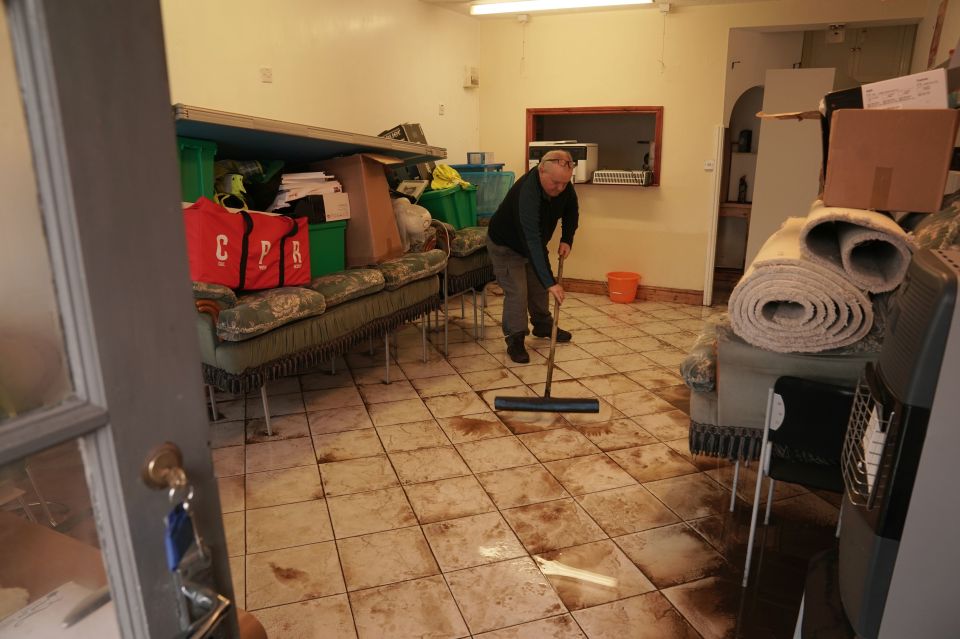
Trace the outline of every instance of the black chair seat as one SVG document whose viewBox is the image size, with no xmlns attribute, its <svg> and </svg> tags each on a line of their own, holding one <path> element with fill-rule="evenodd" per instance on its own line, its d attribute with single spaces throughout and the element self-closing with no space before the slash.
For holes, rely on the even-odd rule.
<svg viewBox="0 0 960 639">
<path fill-rule="evenodd" d="M 808 488 L 830 491 L 836 493 L 842 493 L 844 489 L 843 479 L 839 463 L 835 465 L 819 465 L 781 459 L 773 457 L 771 461 L 768 476 L 778 481 L 783 481 L 802 485 Z"/>
</svg>

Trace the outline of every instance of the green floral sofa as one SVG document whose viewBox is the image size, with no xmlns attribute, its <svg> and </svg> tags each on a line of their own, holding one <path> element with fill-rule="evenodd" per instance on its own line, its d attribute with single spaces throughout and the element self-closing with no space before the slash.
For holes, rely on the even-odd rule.
<svg viewBox="0 0 960 639">
<path fill-rule="evenodd" d="M 263 388 L 268 381 L 313 369 L 370 337 L 383 335 L 418 317 L 440 307 L 440 275 L 447 266 L 447 251 L 434 249 L 418 253 L 410 253 L 382 263 L 373 268 L 351 269 L 313 279 L 309 287 L 286 287 L 238 295 L 226 287 L 198 282 L 192 286 L 198 311 L 197 326 L 205 384 L 225 392 L 240 394 Z"/>
</svg>

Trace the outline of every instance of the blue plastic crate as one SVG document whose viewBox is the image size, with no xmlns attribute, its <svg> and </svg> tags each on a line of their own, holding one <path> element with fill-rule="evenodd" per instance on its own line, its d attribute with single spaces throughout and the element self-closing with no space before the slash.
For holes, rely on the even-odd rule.
<svg viewBox="0 0 960 639">
<path fill-rule="evenodd" d="M 462 178 L 477 187 L 477 215 L 483 217 L 490 216 L 496 211 L 515 180 L 515 174 L 511 171 L 492 171 L 490 172 L 461 172 Z"/>
<path fill-rule="evenodd" d="M 493 164 L 451 164 L 450 167 L 461 173 L 466 172 L 476 172 L 501 171 L 505 163 L 495 163 Z"/>
</svg>

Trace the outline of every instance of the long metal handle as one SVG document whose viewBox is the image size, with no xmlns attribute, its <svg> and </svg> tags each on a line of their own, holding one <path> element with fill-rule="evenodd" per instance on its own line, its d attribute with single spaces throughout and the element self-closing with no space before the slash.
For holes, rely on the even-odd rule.
<svg viewBox="0 0 960 639">
<path fill-rule="evenodd" d="M 549 398 L 550 396 L 553 373 L 556 346 L 556 342 L 560 308 L 560 304 L 559 300 L 555 298 L 554 303 L 553 324 L 552 322 L 550 349 L 547 367 L 547 374 L 544 394 L 544 398 Z M 562 278 L 564 257 L 560 254 L 558 262 L 558 266 L 557 283 L 562 286 Z"/>
</svg>

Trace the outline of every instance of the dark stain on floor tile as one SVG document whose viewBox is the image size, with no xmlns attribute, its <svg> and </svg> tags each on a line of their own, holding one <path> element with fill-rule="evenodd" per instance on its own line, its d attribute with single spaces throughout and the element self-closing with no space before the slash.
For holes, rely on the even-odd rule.
<svg viewBox="0 0 960 639">
<path fill-rule="evenodd" d="M 713 577 L 670 588 L 662 591 L 664 595 L 680 612 L 691 625 L 706 639 L 733 639 L 738 636 L 738 626 L 742 593 L 737 581 Z"/>
<path fill-rule="evenodd" d="M 690 391 L 685 385 L 681 384 L 672 386 L 654 389 L 652 392 L 686 414 L 690 414 Z"/>
<path fill-rule="evenodd" d="M 731 577 L 735 576 L 722 556 L 695 532 L 683 523 L 640 532 L 616 538 L 616 542 L 627 555 L 658 588 L 665 588 L 725 573 Z"/>
<path fill-rule="evenodd" d="M 269 565 L 275 577 L 282 582 L 288 582 L 301 580 L 305 580 L 308 576 L 306 572 L 295 568 L 287 568 L 279 566 L 272 562 Z"/>
<path fill-rule="evenodd" d="M 499 412 L 498 416 L 514 435 L 518 435 L 554 429 L 569 426 L 569 424 L 561 415 L 549 415 L 545 413 L 534 413 L 530 416 L 514 412 Z"/>
<path fill-rule="evenodd" d="M 450 429 L 461 435 L 468 436 L 479 439 L 502 433 L 501 423 L 497 422 L 474 418 L 468 416 L 452 417 L 445 425 Z"/>
</svg>

